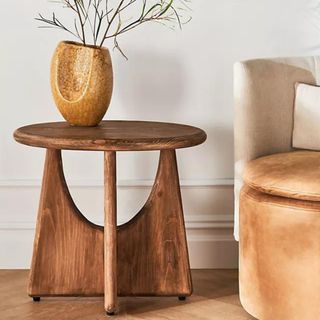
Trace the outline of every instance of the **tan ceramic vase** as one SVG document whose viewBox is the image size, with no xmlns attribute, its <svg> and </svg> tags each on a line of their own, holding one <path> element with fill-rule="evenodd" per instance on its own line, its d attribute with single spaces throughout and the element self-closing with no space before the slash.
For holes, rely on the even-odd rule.
<svg viewBox="0 0 320 320">
<path fill-rule="evenodd" d="M 91 46 L 85 46 L 78 43 L 65 41 L 60 43 L 56 49 L 52 60 L 51 71 L 51 86 L 54 99 L 57 106 L 62 115 L 69 124 L 76 126 L 95 126 L 99 124 L 104 116 L 109 106 L 112 94 L 113 86 L 113 75 L 111 58 L 108 49 Z"/>
</svg>

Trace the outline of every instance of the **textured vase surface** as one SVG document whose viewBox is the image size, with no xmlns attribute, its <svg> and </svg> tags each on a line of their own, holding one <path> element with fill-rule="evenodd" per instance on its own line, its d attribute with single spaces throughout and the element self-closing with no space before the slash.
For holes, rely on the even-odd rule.
<svg viewBox="0 0 320 320">
<path fill-rule="evenodd" d="M 68 123 L 75 126 L 94 126 L 98 125 L 104 116 L 109 106 L 112 94 L 113 86 L 113 77 L 112 64 L 109 49 L 91 46 L 85 46 L 74 42 L 62 41 L 58 46 L 55 51 L 52 61 L 51 70 L 51 86 L 54 99 L 59 111 Z"/>
</svg>

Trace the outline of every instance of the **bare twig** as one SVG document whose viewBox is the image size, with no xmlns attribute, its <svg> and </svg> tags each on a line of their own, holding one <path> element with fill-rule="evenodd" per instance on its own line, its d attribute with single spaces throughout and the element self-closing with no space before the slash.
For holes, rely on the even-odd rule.
<svg viewBox="0 0 320 320">
<path fill-rule="evenodd" d="M 82 35 L 82 39 L 84 46 L 86 43 L 85 32 L 84 28 L 84 24 L 81 13 L 80 8 L 78 2 L 78 1 L 82 1 L 80 0 L 74 0 L 74 2 L 76 9 L 77 15 L 78 15 L 81 26 Z"/>
<path fill-rule="evenodd" d="M 114 13 L 111 18 L 109 23 L 108 24 L 105 32 L 103 36 L 102 40 L 100 44 L 100 47 L 104 45 L 103 44 L 110 29 L 115 19 L 119 13 L 119 9 L 120 10 L 122 6 L 125 1 L 126 0 L 120 0 L 120 1 Z"/>
<path fill-rule="evenodd" d="M 121 49 L 118 42 L 118 36 L 130 31 L 147 22 L 157 22 L 173 28 L 175 24 L 182 28 L 182 25 L 190 21 L 190 17 L 187 13 L 190 9 L 191 0 L 119 0 L 112 6 L 110 0 L 53 0 L 49 2 L 62 4 L 64 8 L 71 9 L 74 15 L 74 21 L 73 30 L 67 27 L 53 14 L 51 19 L 48 19 L 39 14 L 39 17 L 35 19 L 48 25 L 40 27 L 58 28 L 71 34 L 77 38 L 86 46 L 88 39 L 86 36 L 87 32 L 91 32 L 93 44 L 101 47 L 106 40 L 113 38 L 114 42 L 114 48 L 118 50 L 126 58 L 127 58 Z M 129 12 L 135 12 L 139 11 L 137 17 L 128 19 L 129 7 L 134 10 Z M 186 14 L 187 19 L 183 19 Z M 104 28 L 104 33 L 100 34 Z"/>
</svg>

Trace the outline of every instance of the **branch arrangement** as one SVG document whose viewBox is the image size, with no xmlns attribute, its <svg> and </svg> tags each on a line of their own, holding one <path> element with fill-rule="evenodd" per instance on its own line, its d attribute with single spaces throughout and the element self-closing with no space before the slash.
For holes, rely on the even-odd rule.
<svg viewBox="0 0 320 320">
<path fill-rule="evenodd" d="M 191 9 L 189 7 L 190 0 L 58 0 L 51 1 L 62 5 L 73 13 L 73 27 L 67 26 L 53 13 L 51 18 L 46 18 L 40 14 L 36 20 L 46 23 L 40 28 L 57 28 L 67 32 L 74 36 L 85 45 L 89 44 L 91 39 L 94 46 L 102 47 L 105 41 L 109 39 L 113 39 L 115 47 L 125 56 L 118 43 L 118 36 L 119 36 L 147 22 L 157 22 L 168 26 L 173 29 L 177 25 L 181 28 L 182 24 L 190 21 L 190 16 L 184 18 L 184 14 Z M 128 14 L 135 13 L 135 17 L 128 18 Z"/>
</svg>

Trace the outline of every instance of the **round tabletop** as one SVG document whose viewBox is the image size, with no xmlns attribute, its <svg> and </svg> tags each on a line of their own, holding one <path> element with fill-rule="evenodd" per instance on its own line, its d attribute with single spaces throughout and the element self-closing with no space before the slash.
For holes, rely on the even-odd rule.
<svg viewBox="0 0 320 320">
<path fill-rule="evenodd" d="M 186 148 L 201 144 L 206 140 L 206 133 L 202 130 L 198 128 L 186 125 L 170 123 L 139 121 L 102 121 L 98 127 L 74 127 L 65 122 L 44 123 L 25 126 L 20 128 L 15 131 L 14 136 L 15 140 L 20 143 L 36 147 L 41 147 L 50 149 L 73 150 L 112 151 L 133 151 L 156 150 Z"/>
</svg>

